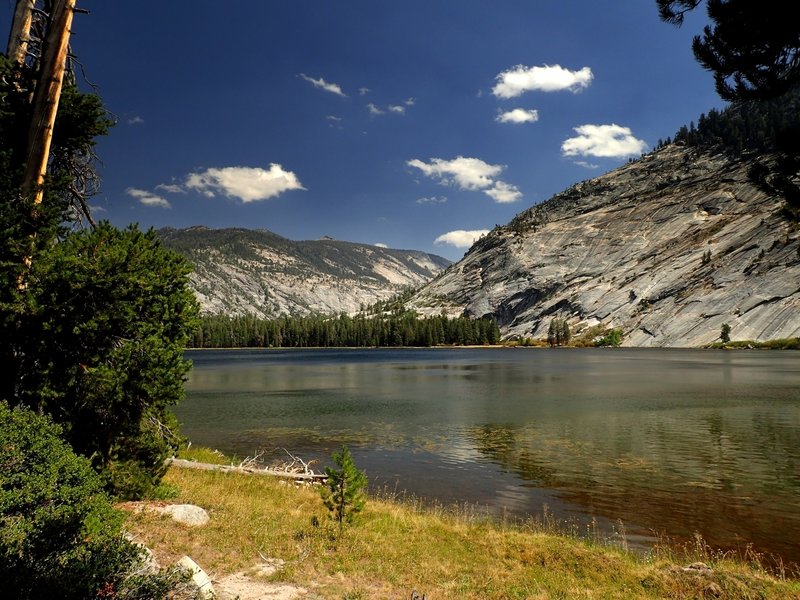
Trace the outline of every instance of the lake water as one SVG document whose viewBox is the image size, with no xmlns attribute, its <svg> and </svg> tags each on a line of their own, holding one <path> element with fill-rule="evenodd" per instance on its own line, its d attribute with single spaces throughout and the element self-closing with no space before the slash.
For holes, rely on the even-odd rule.
<svg viewBox="0 0 800 600">
<path fill-rule="evenodd" d="M 646 545 L 661 536 L 683 541 L 698 533 L 713 547 L 740 548 L 751 542 L 756 549 L 800 564 L 800 352 L 625 349 L 367 349 L 363 350 L 243 350 L 187 352 L 194 365 L 187 387 L 187 400 L 176 409 L 185 433 L 193 442 L 243 456 L 284 448 L 303 458 L 329 463 L 330 453 L 347 444 L 375 487 L 386 487 L 447 504 L 466 502 L 499 516 L 542 516 L 544 511 L 582 531 L 594 520 L 605 534 L 622 528 L 631 545 Z"/>
</svg>

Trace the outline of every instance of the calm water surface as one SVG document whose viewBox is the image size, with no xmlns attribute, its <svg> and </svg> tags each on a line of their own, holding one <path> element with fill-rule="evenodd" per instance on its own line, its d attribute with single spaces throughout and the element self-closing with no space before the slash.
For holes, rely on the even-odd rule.
<svg viewBox="0 0 800 600">
<path fill-rule="evenodd" d="M 366 469 L 372 484 L 447 503 L 467 501 L 498 515 L 541 516 L 545 510 L 575 527 L 584 528 L 594 519 L 605 533 L 624 527 L 627 542 L 646 545 L 662 535 L 678 541 L 699 532 L 713 547 L 736 548 L 752 542 L 755 548 L 800 564 L 800 352 L 611 349 L 561 350 L 507 349 L 261 350 L 188 352 L 195 365 L 187 386 L 187 400 L 177 408 L 184 432 L 193 442 L 243 456 L 284 447 L 304 459 L 326 460 L 343 442 L 349 445 L 360 468 Z"/>
</svg>

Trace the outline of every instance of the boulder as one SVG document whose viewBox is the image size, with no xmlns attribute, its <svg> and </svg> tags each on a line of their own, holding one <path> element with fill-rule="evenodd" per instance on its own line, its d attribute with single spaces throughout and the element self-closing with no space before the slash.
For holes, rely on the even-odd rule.
<svg viewBox="0 0 800 600">
<path fill-rule="evenodd" d="M 214 600 L 215 596 L 213 585 L 210 578 L 196 562 L 188 556 L 184 556 L 175 564 L 180 570 L 191 572 L 191 583 L 197 589 L 197 593 L 196 597 L 202 600 Z"/>
<path fill-rule="evenodd" d="M 154 508 L 157 512 L 168 515 L 177 522 L 190 526 L 201 526 L 205 525 L 209 522 L 210 518 L 207 512 L 203 508 L 189 504 L 178 504 L 156 507 Z"/>
</svg>

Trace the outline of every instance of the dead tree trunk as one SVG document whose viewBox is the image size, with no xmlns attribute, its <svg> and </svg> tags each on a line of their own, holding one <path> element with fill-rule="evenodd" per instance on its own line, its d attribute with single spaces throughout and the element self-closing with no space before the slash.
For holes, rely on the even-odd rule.
<svg viewBox="0 0 800 600">
<path fill-rule="evenodd" d="M 9 37 L 7 52 L 7 57 L 21 65 L 24 63 L 27 53 L 30 40 L 30 33 L 33 15 L 35 0 L 18 0 Z"/>
<path fill-rule="evenodd" d="M 47 169 L 53 130 L 62 88 L 68 51 L 70 30 L 75 9 L 76 0 L 53 0 L 41 66 L 41 71 L 34 95 L 32 116 L 28 134 L 26 153 L 26 164 L 21 188 L 24 195 L 33 197 L 34 204 L 41 204 L 43 196 L 43 184 Z"/>
</svg>

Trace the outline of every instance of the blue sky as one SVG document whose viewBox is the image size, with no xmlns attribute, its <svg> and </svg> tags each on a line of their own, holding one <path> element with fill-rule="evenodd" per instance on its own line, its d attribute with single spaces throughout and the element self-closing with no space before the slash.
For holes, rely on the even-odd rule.
<svg viewBox="0 0 800 600">
<path fill-rule="evenodd" d="M 508 222 L 515 214 L 577 182 L 614 169 L 721 102 L 714 93 L 712 77 L 695 63 L 690 50 L 691 37 L 704 25 L 703 13 L 691 14 L 681 30 L 659 21 L 654 0 L 457 0 L 238 1 L 182 0 L 161 1 L 77 0 L 91 14 L 75 16 L 72 47 L 85 72 L 78 82 L 86 90 L 92 82 L 118 123 L 98 145 L 102 192 L 92 200 L 99 216 L 119 225 L 265 228 L 294 240 L 323 237 L 434 252 L 454 260 L 461 257 L 474 233 Z M 7 32 L 14 2 L 3 0 L 0 23 Z"/>
</svg>

